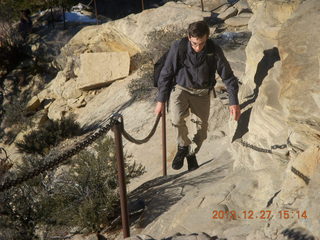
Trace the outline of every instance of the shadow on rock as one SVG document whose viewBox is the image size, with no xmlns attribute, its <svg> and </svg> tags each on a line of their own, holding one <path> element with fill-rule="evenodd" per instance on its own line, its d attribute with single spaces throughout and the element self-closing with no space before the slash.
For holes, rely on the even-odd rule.
<svg viewBox="0 0 320 240">
<path fill-rule="evenodd" d="M 130 219 L 131 224 L 138 224 L 142 228 L 146 227 L 147 225 L 151 223 L 157 218 L 166 212 L 181 199 L 186 195 L 183 189 L 187 186 L 191 186 L 196 188 L 199 185 L 206 183 L 213 183 L 225 177 L 223 173 L 226 169 L 230 168 L 230 163 L 218 167 L 210 171 L 205 172 L 200 175 L 189 178 L 187 177 L 189 172 L 187 171 L 173 175 L 162 177 L 157 178 L 147 182 L 143 184 L 131 193 L 129 199 L 129 203 L 139 202 L 143 201 L 145 208 L 139 219 Z M 213 160 L 210 160 L 205 163 L 200 166 L 202 166 Z"/>
</svg>

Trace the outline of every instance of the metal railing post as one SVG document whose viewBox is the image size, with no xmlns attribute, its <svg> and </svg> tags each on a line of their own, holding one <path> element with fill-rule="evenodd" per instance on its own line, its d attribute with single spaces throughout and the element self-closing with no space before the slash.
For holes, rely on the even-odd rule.
<svg viewBox="0 0 320 240">
<path fill-rule="evenodd" d="M 119 192 L 120 197 L 121 215 L 122 224 L 123 232 L 123 237 L 125 238 L 130 237 L 129 220 L 128 214 L 127 199 L 126 185 L 125 176 L 124 160 L 123 153 L 123 149 L 121 131 L 120 122 L 118 122 L 113 126 L 115 138 L 116 155 L 117 161 L 118 174 Z"/>
<path fill-rule="evenodd" d="M 166 113 L 165 108 L 166 110 L 166 104 L 163 104 L 162 111 L 161 110 L 162 118 L 162 149 L 163 167 L 163 176 L 167 176 L 167 156 L 166 139 Z"/>
<path fill-rule="evenodd" d="M 96 22 L 97 26 L 99 23 L 98 22 L 98 18 L 97 7 L 96 0 L 94 0 L 94 6 L 95 10 Z"/>
</svg>

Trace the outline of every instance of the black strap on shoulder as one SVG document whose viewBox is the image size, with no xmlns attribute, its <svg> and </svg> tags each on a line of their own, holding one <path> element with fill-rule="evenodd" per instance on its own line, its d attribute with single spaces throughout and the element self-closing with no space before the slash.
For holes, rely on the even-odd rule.
<svg viewBox="0 0 320 240">
<path fill-rule="evenodd" d="M 178 52 L 178 64 L 179 68 L 183 67 L 184 63 L 184 61 L 186 58 L 188 43 L 189 41 L 187 37 L 185 37 L 181 39 L 179 43 Z"/>
<path fill-rule="evenodd" d="M 208 39 L 206 43 L 207 53 L 210 54 L 212 53 L 213 55 L 215 52 L 215 50 L 216 46 L 213 40 L 209 39 Z"/>
<path fill-rule="evenodd" d="M 217 49 L 216 51 L 216 46 L 213 40 L 209 39 L 208 39 L 206 43 L 206 49 L 207 53 L 206 60 L 210 70 L 213 70 L 209 72 L 210 76 L 210 79 L 214 79 L 213 80 L 209 82 L 211 83 L 210 89 L 213 89 L 216 83 L 215 76 L 214 78 L 215 72 L 216 67 L 215 66 L 217 62 L 216 56 Z"/>
</svg>

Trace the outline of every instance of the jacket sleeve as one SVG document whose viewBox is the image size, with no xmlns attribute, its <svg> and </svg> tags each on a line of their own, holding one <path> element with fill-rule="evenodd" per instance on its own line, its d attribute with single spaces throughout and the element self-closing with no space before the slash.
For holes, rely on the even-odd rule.
<svg viewBox="0 0 320 240">
<path fill-rule="evenodd" d="M 177 71 L 178 50 L 179 46 L 179 40 L 173 43 L 170 48 L 163 67 L 160 73 L 158 84 L 158 94 L 156 100 L 159 102 L 164 102 L 168 101 L 171 89 L 173 85 L 174 78 Z"/>
<path fill-rule="evenodd" d="M 238 88 L 239 90 L 238 84 L 238 80 L 234 75 L 229 63 L 224 55 L 223 51 L 222 50 L 219 46 L 216 46 L 217 56 L 217 71 L 220 76 L 222 80 L 226 86 L 229 97 L 229 105 L 239 105 L 238 96 Z"/>
</svg>

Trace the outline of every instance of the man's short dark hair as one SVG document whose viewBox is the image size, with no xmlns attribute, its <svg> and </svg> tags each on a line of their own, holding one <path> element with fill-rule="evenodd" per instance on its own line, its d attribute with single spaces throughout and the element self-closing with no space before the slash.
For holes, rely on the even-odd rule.
<svg viewBox="0 0 320 240">
<path fill-rule="evenodd" d="M 189 37 L 195 37 L 197 38 L 205 36 L 209 36 L 209 27 L 205 21 L 198 21 L 190 24 L 188 28 L 188 33 Z"/>
</svg>

